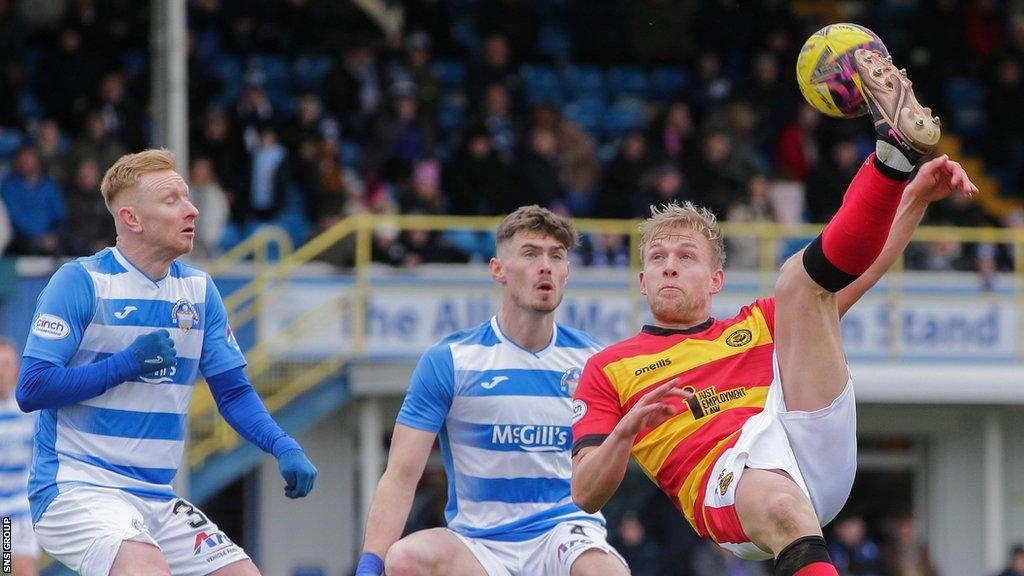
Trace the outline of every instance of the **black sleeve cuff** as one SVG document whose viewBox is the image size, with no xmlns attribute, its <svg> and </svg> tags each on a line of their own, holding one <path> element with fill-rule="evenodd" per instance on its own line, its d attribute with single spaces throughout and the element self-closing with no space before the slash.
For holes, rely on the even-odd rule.
<svg viewBox="0 0 1024 576">
<path fill-rule="evenodd" d="M 582 448 L 601 445 L 605 439 L 610 435 L 606 434 L 594 434 L 585 436 L 575 441 L 573 445 L 572 452 L 573 458 Z"/>
</svg>

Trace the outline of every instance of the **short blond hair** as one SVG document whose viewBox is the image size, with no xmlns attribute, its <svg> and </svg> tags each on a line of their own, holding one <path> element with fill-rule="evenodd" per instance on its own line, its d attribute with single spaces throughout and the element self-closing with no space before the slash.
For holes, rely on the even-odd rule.
<svg viewBox="0 0 1024 576">
<path fill-rule="evenodd" d="M 716 263 L 716 268 L 722 268 L 725 263 L 724 237 L 714 213 L 704 207 L 697 206 L 689 201 L 680 204 L 673 202 L 658 207 L 651 205 L 651 217 L 640 221 L 639 230 L 641 235 L 640 252 L 642 261 L 651 240 L 668 230 L 683 228 L 699 233 L 707 239 L 711 245 Z"/>
<path fill-rule="evenodd" d="M 176 170 L 176 159 L 173 153 L 166 149 L 148 149 L 137 153 L 124 155 L 120 158 L 106 171 L 101 184 L 101 193 L 108 208 L 112 207 L 116 199 L 123 193 L 137 187 L 141 178 L 144 174 L 167 170 Z"/>
<path fill-rule="evenodd" d="M 558 215 L 549 210 L 538 205 L 522 206 L 503 219 L 496 231 L 496 243 L 498 248 L 512 239 L 518 231 L 529 231 L 549 235 L 565 247 L 568 252 L 574 249 L 579 245 L 579 236 L 570 219 Z"/>
</svg>

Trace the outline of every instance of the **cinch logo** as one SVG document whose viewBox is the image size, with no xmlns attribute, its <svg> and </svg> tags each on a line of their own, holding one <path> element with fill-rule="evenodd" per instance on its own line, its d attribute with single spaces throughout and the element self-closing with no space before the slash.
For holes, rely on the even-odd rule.
<svg viewBox="0 0 1024 576">
<path fill-rule="evenodd" d="M 217 532 L 210 534 L 201 531 L 196 536 L 194 546 L 194 556 L 217 549 L 219 547 L 226 545 L 230 545 L 231 541 L 221 532 Z"/>
<path fill-rule="evenodd" d="M 53 340 L 61 339 L 69 335 L 70 328 L 66 321 L 57 316 L 49 314 L 41 314 L 34 323 L 32 332 L 41 338 Z"/>
<path fill-rule="evenodd" d="M 570 430 L 566 427 L 547 425 L 493 425 L 491 444 L 508 445 L 518 445 L 523 451 L 538 452 L 555 452 L 563 450 L 568 444 L 570 439 Z"/>
<path fill-rule="evenodd" d="M 642 367 L 634 372 L 635 376 L 639 376 L 647 372 L 653 371 L 661 368 L 667 366 L 671 365 L 672 361 L 668 358 L 662 358 L 656 362 L 647 366 Z"/>
</svg>

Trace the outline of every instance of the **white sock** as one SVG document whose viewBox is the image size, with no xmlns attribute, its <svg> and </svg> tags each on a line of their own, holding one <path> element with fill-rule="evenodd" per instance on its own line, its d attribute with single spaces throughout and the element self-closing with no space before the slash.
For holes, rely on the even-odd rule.
<svg viewBox="0 0 1024 576">
<path fill-rule="evenodd" d="M 915 166 L 902 152 L 900 149 L 882 140 L 876 141 L 876 157 L 885 165 L 895 170 L 908 173 L 913 171 Z"/>
</svg>

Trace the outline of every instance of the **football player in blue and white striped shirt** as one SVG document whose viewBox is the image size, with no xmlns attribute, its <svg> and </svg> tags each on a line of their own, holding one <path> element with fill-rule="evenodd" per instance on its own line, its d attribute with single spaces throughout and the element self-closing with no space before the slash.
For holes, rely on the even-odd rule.
<svg viewBox="0 0 1024 576">
<path fill-rule="evenodd" d="M 387 467 L 371 504 L 357 576 L 379 576 L 386 564 L 388 576 L 426 575 L 557 576 L 614 576 L 628 574 L 625 562 L 607 542 L 604 521 L 599 514 L 586 514 L 575 505 L 570 494 L 572 393 L 586 360 L 601 347 L 592 336 L 554 323 L 554 316 L 569 275 L 569 252 L 578 242 L 572 223 L 543 208 L 529 205 L 510 214 L 497 229 L 497 254 L 490 262 L 490 273 L 503 292 L 497 316 L 477 327 L 450 335 L 425 353 L 418 364 L 395 425 Z M 439 438 L 448 484 L 447 527 L 420 531 L 399 540 L 435 437 Z"/>
<path fill-rule="evenodd" d="M 13 555 L 12 567 L 14 574 L 29 576 L 37 575 L 36 562 L 40 553 L 32 527 L 27 490 L 29 470 L 31 463 L 35 417 L 20 411 L 13 396 L 18 372 L 18 355 L 11 343 L 0 338 L 0 517 L 11 522 L 11 551 Z"/>
<path fill-rule="evenodd" d="M 100 190 L 116 223 L 117 245 L 60 267 L 39 298 L 15 395 L 24 411 L 40 411 L 28 494 L 36 534 L 42 549 L 84 576 L 154 574 L 239 576 L 260 574 L 247 555 L 194 506 L 173 493 L 171 484 L 183 456 L 187 417 L 195 379 L 202 372 L 223 416 L 241 435 L 278 459 L 289 498 L 306 496 L 313 484 L 317 471 L 296 442 L 277 426 L 242 371 L 246 362 L 231 333 L 220 294 L 208 274 L 175 260 L 192 250 L 198 211 L 189 198 L 187 182 L 175 171 L 175 159 L 167 150 L 149 150 L 121 157 L 105 174 Z"/>
</svg>

